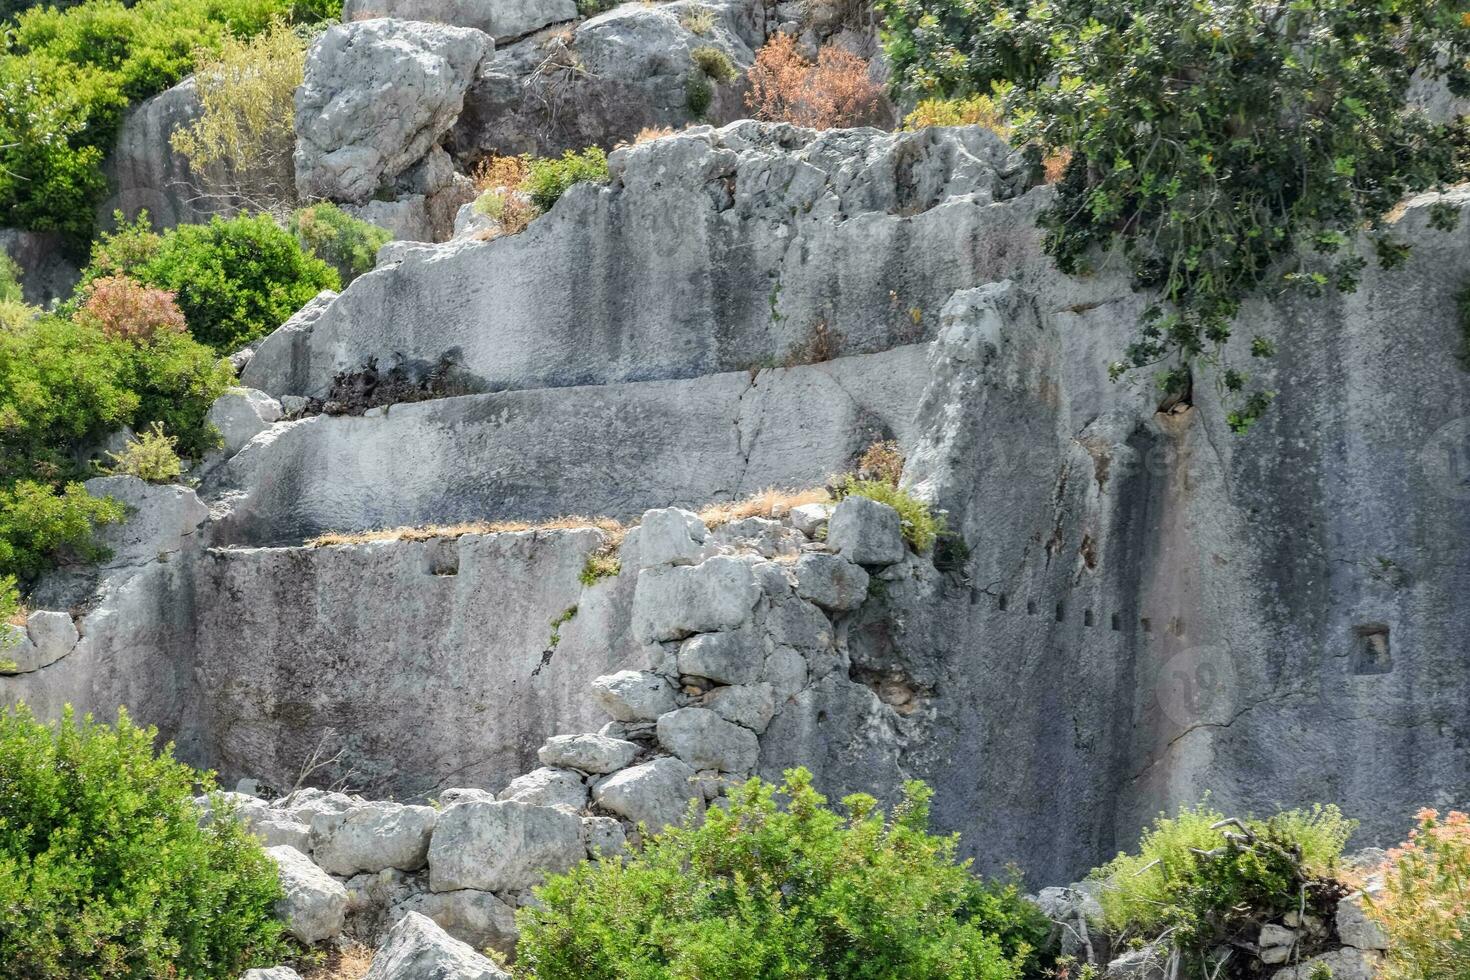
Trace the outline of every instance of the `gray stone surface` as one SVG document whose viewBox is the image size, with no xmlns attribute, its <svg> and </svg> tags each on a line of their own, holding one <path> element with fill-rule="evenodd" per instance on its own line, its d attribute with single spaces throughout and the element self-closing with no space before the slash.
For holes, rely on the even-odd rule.
<svg viewBox="0 0 1470 980">
<path fill-rule="evenodd" d="M 1356 893 L 1339 901 L 1335 916 L 1337 932 L 1343 945 L 1365 950 L 1385 950 L 1389 948 L 1388 938 L 1381 926 L 1365 912 L 1361 893 Z"/>
<path fill-rule="evenodd" d="M 656 720 L 658 716 L 676 707 L 674 690 L 663 676 L 651 671 L 619 671 L 613 674 L 596 677 L 590 685 L 597 702 L 616 720 L 627 722 L 649 720 Z"/>
<path fill-rule="evenodd" d="M 480 30 L 381 18 L 332 26 L 317 38 L 308 54 L 304 81 L 295 94 L 297 146 L 295 157 L 297 191 L 303 198 L 324 198 L 361 203 L 420 161 L 458 117 L 466 90 L 480 61 L 493 49 L 493 40 Z"/>
<path fill-rule="evenodd" d="M 660 743 L 665 749 L 696 770 L 715 769 L 723 772 L 744 773 L 755 766 L 760 748 L 755 734 L 747 728 L 726 720 L 717 712 L 701 707 L 685 707 L 661 716 L 657 725 L 657 735 Z"/>
<path fill-rule="evenodd" d="M 236 387 L 228 390 L 212 405 L 206 416 L 206 421 L 218 429 L 223 439 L 223 450 L 228 455 L 234 455 L 257 434 L 279 419 L 283 414 L 280 402 L 265 393 L 251 388 Z"/>
<path fill-rule="evenodd" d="M 1277 971 L 1273 976 L 1274 980 L 1312 980 L 1314 972 L 1324 966 L 1329 969 L 1332 980 L 1373 980 L 1381 963 L 1381 954 L 1349 948 L 1343 948 L 1304 960 L 1299 964 Z"/>
<path fill-rule="evenodd" d="M 621 853 L 626 843 L 626 835 L 621 823 L 615 818 L 603 816 L 583 817 L 582 827 L 589 858 L 606 857 Z"/>
<path fill-rule="evenodd" d="M 122 118 L 113 147 L 106 157 L 102 169 L 107 178 L 109 193 L 97 206 L 96 216 L 99 227 L 110 228 L 117 210 L 130 222 L 146 211 L 153 229 L 160 230 L 182 224 L 206 222 L 217 209 L 229 207 L 230 201 L 202 197 L 198 175 L 192 171 L 186 158 L 172 149 L 169 138 L 176 129 L 195 123 L 202 111 L 194 78 L 189 76 L 170 88 L 133 105 Z"/>
<path fill-rule="evenodd" d="M 426 916 L 412 911 L 404 915 L 389 932 L 383 945 L 377 950 L 364 980 L 509 980 L 509 975 L 465 943 L 453 938 Z"/>
<path fill-rule="evenodd" d="M 639 523 L 639 565 L 644 568 L 664 564 L 686 565 L 698 563 L 704 552 L 704 543 L 708 535 L 708 529 L 694 513 L 678 508 L 661 508 L 645 511 Z"/>
<path fill-rule="evenodd" d="M 513 909 L 490 892 L 468 889 L 444 892 L 419 891 L 393 906 L 388 913 L 392 918 L 414 912 L 427 916 L 451 936 L 478 949 L 493 948 L 507 954 L 513 954 L 518 936 Z"/>
<path fill-rule="evenodd" d="M 552 736 L 538 751 L 538 756 L 543 765 L 575 769 L 590 773 L 608 773 L 627 766 L 638 752 L 638 746 L 634 743 L 594 733 Z"/>
<path fill-rule="evenodd" d="M 511 891 L 524 889 L 540 882 L 545 874 L 564 871 L 586 857 L 579 817 L 559 808 L 538 806 L 517 802 L 466 802 L 449 808 L 441 813 L 429 848 L 430 886 L 435 893 L 468 889 L 487 891 Z"/>
<path fill-rule="evenodd" d="M 861 565 L 886 566 L 901 561 L 905 553 L 905 546 L 898 512 L 885 504 L 859 495 L 851 495 L 840 502 L 833 512 L 828 527 L 827 544 L 846 558 Z"/>
<path fill-rule="evenodd" d="M 185 549 L 209 516 L 209 510 L 192 488 L 172 484 L 154 485 L 131 476 L 105 476 L 87 480 L 84 485 L 91 496 L 111 498 L 123 504 L 128 518 L 120 524 L 101 526 L 94 537 L 111 555 L 101 563 L 104 568 L 143 564 L 160 560 Z"/>
<path fill-rule="evenodd" d="M 618 772 L 596 784 L 593 795 L 597 805 L 634 823 L 646 825 L 651 832 L 682 819 L 691 801 L 699 798 L 699 791 L 692 782 L 696 770 L 672 756 L 662 756 L 648 762 Z"/>
<path fill-rule="evenodd" d="M 677 663 L 680 674 L 706 678 L 720 684 L 748 684 L 760 678 L 765 656 L 760 638 L 752 629 L 743 629 L 699 634 L 680 644 Z"/>
<path fill-rule="evenodd" d="M 204 488 L 228 512 L 214 539 L 219 543 L 288 544 L 322 532 L 480 519 L 542 520 L 577 512 L 633 520 L 653 503 L 700 506 L 713 500 L 743 497 L 772 485 L 811 486 L 846 466 L 878 432 L 905 435 L 927 371 L 925 347 L 910 345 L 899 349 L 795 368 L 677 380 L 504 392 L 395 405 L 376 417 L 317 416 L 273 428 L 207 477 Z M 269 355 L 265 342 L 247 371 L 247 384 L 264 385 L 254 371 Z M 344 297 L 376 274 L 355 281 Z"/>
<path fill-rule="evenodd" d="M 726 720 L 748 728 L 758 735 L 765 731 L 775 711 L 774 688 L 769 682 L 756 684 L 718 687 L 706 695 L 705 706 Z"/>
<path fill-rule="evenodd" d="M 584 808 L 588 799 L 588 791 L 580 775 L 570 770 L 550 767 L 541 767 L 512 780 L 498 796 L 499 800 L 519 802 L 543 806 L 566 806 L 576 811 Z"/>
<path fill-rule="evenodd" d="M 43 306 L 69 298 L 80 276 L 80 271 L 66 249 L 61 235 L 56 232 L 39 232 L 10 228 L 0 228 L 0 253 L 6 254 L 19 266 L 21 273 L 22 298 L 29 304 Z"/>
<path fill-rule="evenodd" d="M 871 130 L 807 131 L 745 122 L 717 130 L 701 128 L 614 152 L 609 186 L 577 185 L 521 235 L 406 250 L 393 262 L 353 281 L 306 337 L 263 339 L 242 383 L 280 394 L 326 395 L 335 376 L 375 360 L 379 368 L 427 372 L 447 356 L 484 391 L 680 378 L 807 363 L 929 340 L 937 327 L 939 311 L 953 290 L 1024 271 L 1055 277 L 1047 258 L 1034 254 L 1032 219 L 1046 198 L 1033 191 L 1017 209 L 989 207 L 1017 194 L 1021 174 L 1002 141 L 977 127 L 890 135 Z M 1093 292 L 1083 285 L 1068 302 L 1089 301 Z M 759 390 L 768 380 L 745 377 L 743 387 Z M 544 260 L 548 256 L 579 256 L 576 262 Z M 847 388 L 862 399 L 863 384 Z"/>
<path fill-rule="evenodd" d="M 866 599 L 870 576 L 858 564 L 844 556 L 816 553 L 801 555 L 793 568 L 797 581 L 797 594 L 830 612 L 839 612 L 854 609 Z"/>
<path fill-rule="evenodd" d="M 318 867 L 299 851 L 289 845 L 267 848 L 267 853 L 277 864 L 283 896 L 276 904 L 277 915 L 286 923 L 287 931 L 300 942 L 309 945 L 335 938 L 342 932 L 347 902 L 347 894 L 343 886 Z"/>
<path fill-rule="evenodd" d="M 575 19 L 578 15 L 574 0 L 346 0 L 343 6 L 341 20 L 345 22 L 382 17 L 447 24 L 479 30 L 493 37 L 497 43 L 516 39 L 551 24 Z"/>
<path fill-rule="evenodd" d="M 431 807 L 383 802 L 373 802 L 337 813 L 319 813 L 311 819 L 312 860 L 333 875 L 349 876 L 362 872 L 376 872 L 391 868 L 408 871 L 424 867 L 437 814 Z"/>
<path fill-rule="evenodd" d="M 790 521 L 793 527 L 810 537 L 815 538 L 827 525 L 833 506 L 832 504 L 803 504 L 792 508 L 790 515 Z"/>
<path fill-rule="evenodd" d="M 281 966 L 267 969 L 255 969 L 249 970 L 242 974 L 241 980 L 301 980 L 299 974 L 294 970 L 288 967 Z"/>
<path fill-rule="evenodd" d="M 639 573 L 633 613 L 635 634 L 644 641 L 660 641 L 677 639 L 696 633 L 734 629 L 749 619 L 761 592 L 749 565 L 726 556 L 715 556 L 695 566 L 663 566 L 645 569 Z"/>
<path fill-rule="evenodd" d="M 24 629 L 10 624 L 0 624 L 0 663 L 6 664 L 3 673 L 10 674 L 26 673 L 49 666 L 72 652 L 78 641 L 78 632 L 70 614 L 60 611 L 37 610 L 28 615 Z"/>
</svg>

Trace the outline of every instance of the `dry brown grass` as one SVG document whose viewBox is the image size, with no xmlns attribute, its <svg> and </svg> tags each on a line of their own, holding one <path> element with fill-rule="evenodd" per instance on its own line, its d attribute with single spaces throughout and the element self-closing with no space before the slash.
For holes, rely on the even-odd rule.
<svg viewBox="0 0 1470 980">
<path fill-rule="evenodd" d="M 307 968 L 300 968 L 303 980 L 362 980 L 366 975 L 370 967 L 374 951 L 362 944 L 351 943 L 344 948 L 328 950 L 320 964 Z"/>
<path fill-rule="evenodd" d="M 7 617 L 6 622 L 10 625 L 23 628 L 26 626 L 28 611 L 26 607 L 22 605 Z"/>
<path fill-rule="evenodd" d="M 697 514 L 707 526 L 714 528 L 733 521 L 753 517 L 771 517 L 778 508 L 784 513 L 794 507 L 806 504 L 831 502 L 829 491 L 821 487 L 802 490 L 786 490 L 772 487 L 739 501 L 711 504 Z"/>
<path fill-rule="evenodd" d="M 671 127 L 663 126 L 661 127 L 644 127 L 637 133 L 634 140 L 634 144 L 640 144 L 658 139 L 667 136 L 671 135 L 676 131 Z"/>
<path fill-rule="evenodd" d="M 894 487 L 900 484 L 905 459 L 898 442 L 893 440 L 875 441 L 868 446 L 858 460 L 857 474 L 860 479 L 871 480 L 880 480 Z"/>
<path fill-rule="evenodd" d="M 1070 150 L 1064 150 L 1046 157 L 1042 162 L 1045 184 L 1057 184 L 1062 178 L 1066 169 L 1072 158 Z"/>
<path fill-rule="evenodd" d="M 747 74 L 751 87 L 745 102 L 759 120 L 784 122 L 817 129 L 848 127 L 875 123 L 879 117 L 882 101 L 882 88 L 869 77 L 870 63 L 852 53 L 829 44 L 820 50 L 815 65 L 805 59 L 798 50 L 794 36 L 777 33 L 761 48 Z"/>
<path fill-rule="evenodd" d="M 524 156 L 492 155 L 480 161 L 471 174 L 477 191 L 482 193 L 488 190 L 500 188 L 517 188 L 523 183 L 529 173 L 529 163 Z"/>
<path fill-rule="evenodd" d="M 514 532 L 562 530 L 593 528 L 603 531 L 605 535 L 620 544 L 627 528 L 614 519 L 602 517 L 565 516 L 542 522 L 501 521 L 497 522 L 475 521 L 449 525 L 430 525 L 345 533 L 329 532 L 307 541 L 305 546 L 314 548 L 338 545 L 354 545 L 382 541 L 418 541 L 455 539 L 464 535 L 477 534 L 481 535 Z"/>
</svg>

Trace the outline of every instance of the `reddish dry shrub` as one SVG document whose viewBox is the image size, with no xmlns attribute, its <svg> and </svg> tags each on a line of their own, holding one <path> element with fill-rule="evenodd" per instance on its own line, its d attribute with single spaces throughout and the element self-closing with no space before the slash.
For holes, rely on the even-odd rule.
<svg viewBox="0 0 1470 980">
<path fill-rule="evenodd" d="M 147 343 L 159 332 L 183 333 L 186 329 L 185 317 L 175 302 L 175 293 L 166 290 L 149 287 L 127 276 L 113 275 L 95 279 L 87 288 L 87 295 L 78 312 L 78 318 L 96 324 L 107 337 Z"/>
<path fill-rule="evenodd" d="M 815 66 L 797 51 L 795 38 L 787 34 L 777 34 L 761 48 L 748 74 L 751 89 L 745 101 L 759 119 L 785 122 L 816 129 L 825 129 L 863 125 L 874 121 L 880 109 L 883 90 L 869 78 L 869 62 L 850 52 L 830 45 L 821 49 Z"/>
</svg>

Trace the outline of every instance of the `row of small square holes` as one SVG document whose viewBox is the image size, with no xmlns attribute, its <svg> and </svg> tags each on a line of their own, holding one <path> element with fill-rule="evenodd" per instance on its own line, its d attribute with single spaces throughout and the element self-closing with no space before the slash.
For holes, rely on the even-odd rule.
<svg viewBox="0 0 1470 980">
<path fill-rule="evenodd" d="M 1094 611 L 1090 608 L 1085 608 L 1083 615 L 1083 626 L 1092 628 L 1095 624 Z M 1110 628 L 1114 631 L 1122 631 L 1122 619 L 1120 614 L 1114 612 L 1110 617 Z M 1059 601 L 1055 608 L 1055 621 L 1060 622 L 1065 622 L 1065 603 Z M 998 608 L 1002 611 L 1008 609 L 1008 595 L 1002 594 L 997 597 Z M 1038 609 L 1035 600 L 1028 600 L 1026 609 L 1027 615 L 1037 615 Z M 1143 632 L 1151 632 L 1151 621 L 1147 618 L 1140 618 L 1140 624 Z"/>
</svg>

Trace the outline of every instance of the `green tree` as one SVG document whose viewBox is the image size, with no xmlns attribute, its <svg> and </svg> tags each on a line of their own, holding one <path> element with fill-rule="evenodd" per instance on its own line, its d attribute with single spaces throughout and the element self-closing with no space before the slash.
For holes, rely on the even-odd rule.
<svg viewBox="0 0 1470 980">
<path fill-rule="evenodd" d="M 929 789 L 913 782 L 889 820 L 870 797 L 858 794 L 844 799 L 845 816 L 826 807 L 805 770 L 791 770 L 780 788 L 753 779 L 734 792 L 728 811 L 714 808 L 650 839 L 634 854 L 582 865 L 538 888 L 539 905 L 519 910 L 518 974 L 534 980 L 671 980 L 690 976 L 707 980 L 893 980 L 1012 980 L 1019 978 L 1050 925 L 1019 898 L 1013 886 L 986 886 L 955 858 L 957 839 L 928 834 Z M 777 792 L 789 800 L 784 808 L 777 805 Z"/>
<path fill-rule="evenodd" d="M 225 355 L 273 331 L 321 290 L 340 288 L 338 273 L 321 260 L 307 253 L 294 235 L 278 226 L 268 214 L 213 219 L 206 225 L 181 225 L 159 234 L 149 231 L 146 213 L 135 222 L 103 237 L 94 249 L 91 263 L 83 272 L 83 284 L 103 276 L 121 274 L 172 292 L 194 338 Z"/>
<path fill-rule="evenodd" d="M 85 977 L 101 980 L 166 977 L 233 978 L 249 967 L 273 965 L 283 951 L 273 906 L 280 893 L 274 864 L 239 821 L 215 818 L 202 828 L 192 799 L 198 786 L 212 790 L 212 778 L 172 759 L 170 746 L 155 754 L 156 730 L 137 728 L 121 710 L 114 727 L 66 714 L 56 726 L 41 724 L 22 706 L 0 712 L 0 960 L 8 977 L 50 980 Z"/>
<path fill-rule="evenodd" d="M 1269 405 L 1270 393 L 1254 387 L 1236 355 L 1227 363 L 1224 350 L 1242 300 L 1266 285 L 1298 284 L 1312 290 L 1354 288 L 1365 262 L 1358 249 L 1358 229 L 1370 229 L 1378 259 L 1388 265 L 1402 261 L 1406 247 L 1386 237 L 1384 217 L 1405 196 L 1457 178 L 1453 132 L 1405 105 L 1411 77 L 1443 78 L 1455 94 L 1470 94 L 1470 17 L 1458 0 L 1296 0 L 1282 4 L 1236 0 L 879 0 L 897 86 L 907 97 L 955 97 L 1001 89 L 1017 145 L 1030 146 L 1038 164 L 1044 154 L 1072 153 L 1053 206 L 1043 214 L 1047 248 L 1065 272 L 1084 272 L 1116 247 L 1139 287 L 1156 291 L 1160 301 L 1145 312 L 1137 339 L 1111 368 L 1115 377 L 1134 369 L 1155 369 L 1165 390 L 1183 395 L 1197 363 L 1210 362 L 1235 405 L 1229 421 L 1239 430 L 1248 427 Z M 1259 336 L 1248 345 L 1251 357 L 1269 357 L 1273 343 Z M 1445 206 L 1433 215 L 1441 227 L 1452 227 L 1456 212 Z"/>
</svg>

